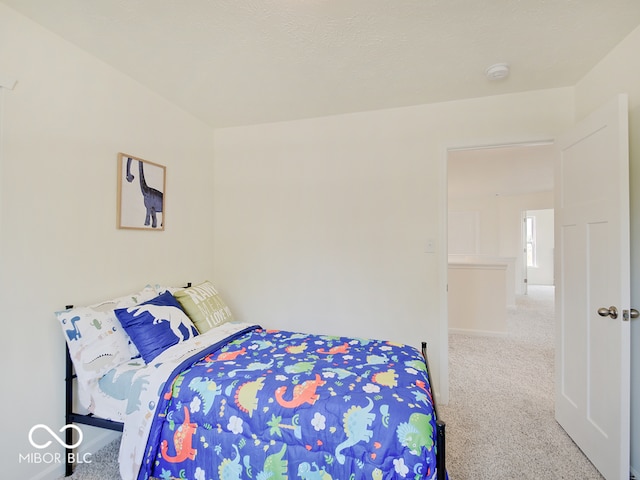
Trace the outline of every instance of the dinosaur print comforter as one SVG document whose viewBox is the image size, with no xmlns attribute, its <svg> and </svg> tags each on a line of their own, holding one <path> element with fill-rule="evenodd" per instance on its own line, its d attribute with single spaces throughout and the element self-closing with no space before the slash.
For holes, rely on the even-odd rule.
<svg viewBox="0 0 640 480">
<path fill-rule="evenodd" d="M 374 340 L 313 335 L 282 331 L 271 331 L 252 326 L 239 331 L 182 364 L 181 371 L 172 373 L 163 386 L 151 424 L 138 479 L 168 479 L 181 478 L 198 480 L 273 479 L 436 479 L 435 419 L 425 363 L 419 351 L 412 347 Z"/>
</svg>

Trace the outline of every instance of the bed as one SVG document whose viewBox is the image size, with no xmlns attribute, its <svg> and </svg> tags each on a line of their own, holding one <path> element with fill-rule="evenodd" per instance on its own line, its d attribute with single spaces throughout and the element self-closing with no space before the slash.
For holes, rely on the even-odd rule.
<svg viewBox="0 0 640 480">
<path fill-rule="evenodd" d="M 65 334 L 67 351 L 66 424 L 77 423 L 123 431 L 119 460 L 122 479 L 256 479 L 294 478 L 327 480 L 356 478 L 379 479 L 404 478 L 445 479 L 445 425 L 439 417 L 432 389 L 425 342 L 420 351 L 413 347 L 375 339 L 332 336 L 269 329 L 262 326 L 237 321 L 209 281 L 177 290 L 151 286 L 137 293 L 89 307 L 69 308 L 56 314 Z M 73 399 L 75 395 L 88 412 L 74 412 Z M 72 474 L 73 464 L 67 461 L 66 476 Z"/>
</svg>

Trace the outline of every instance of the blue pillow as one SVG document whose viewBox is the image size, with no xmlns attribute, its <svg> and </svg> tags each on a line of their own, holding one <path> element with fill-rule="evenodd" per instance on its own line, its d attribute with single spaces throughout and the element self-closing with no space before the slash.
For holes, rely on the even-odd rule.
<svg viewBox="0 0 640 480">
<path fill-rule="evenodd" d="M 148 301 L 132 307 L 117 309 L 115 311 L 116 316 L 144 359 L 147 364 L 169 347 L 199 334 L 197 330 L 176 299 L 170 292 L 166 292 Z"/>
</svg>

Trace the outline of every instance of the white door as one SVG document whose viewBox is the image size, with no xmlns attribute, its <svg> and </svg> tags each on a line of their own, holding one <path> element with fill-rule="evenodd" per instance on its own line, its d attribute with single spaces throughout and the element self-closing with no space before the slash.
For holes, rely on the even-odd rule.
<svg viewBox="0 0 640 480">
<path fill-rule="evenodd" d="M 620 95 L 584 120 L 558 141 L 555 178 L 556 240 L 556 371 L 555 408 L 557 420 L 607 480 L 629 479 L 630 421 L 630 290 L 628 143 L 628 101 L 626 95 Z M 607 315 L 609 307 L 618 311 L 617 318 Z"/>
</svg>

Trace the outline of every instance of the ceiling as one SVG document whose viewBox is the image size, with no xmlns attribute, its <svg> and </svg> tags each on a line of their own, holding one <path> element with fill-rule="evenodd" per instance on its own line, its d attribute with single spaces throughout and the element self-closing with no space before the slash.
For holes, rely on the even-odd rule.
<svg viewBox="0 0 640 480">
<path fill-rule="evenodd" d="M 191 0 L 0 0 L 71 42 L 128 75 L 215 128 L 339 114 L 573 85 L 640 23 L 640 1 L 631 0 Z M 488 65 L 508 61 L 512 73 L 506 80 L 490 81 L 483 75 Z"/>
<path fill-rule="evenodd" d="M 447 170 L 448 176 L 448 193 L 450 198 L 455 199 L 471 198 L 475 199 L 490 196 L 500 196 L 519 195 L 553 191 L 554 185 L 554 156 L 553 143 L 535 145 L 515 145 L 487 148 L 451 150 L 448 154 Z"/>
</svg>

